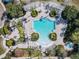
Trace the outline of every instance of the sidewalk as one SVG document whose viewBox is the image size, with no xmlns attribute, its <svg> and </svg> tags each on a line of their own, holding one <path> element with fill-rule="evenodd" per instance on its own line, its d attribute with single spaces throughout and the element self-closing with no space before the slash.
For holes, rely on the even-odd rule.
<svg viewBox="0 0 79 59">
<path fill-rule="evenodd" d="M 18 58 L 14 57 L 10 58 L 13 59 L 58 59 L 58 57 L 36 57 L 32 58 L 28 57 L 20 57 Z M 68 57 L 65 57 L 67 58 L 63 58 L 66 59 L 72 59 Z"/>
</svg>

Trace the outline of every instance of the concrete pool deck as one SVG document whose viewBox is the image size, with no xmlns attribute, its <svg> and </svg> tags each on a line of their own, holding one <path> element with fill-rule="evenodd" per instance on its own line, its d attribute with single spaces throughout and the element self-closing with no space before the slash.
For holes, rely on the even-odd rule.
<svg viewBox="0 0 79 59">
<path fill-rule="evenodd" d="M 25 5 L 24 8 L 26 11 L 31 8 L 30 7 L 35 7 L 36 10 L 38 11 L 41 11 L 41 13 L 39 13 L 39 15 L 37 17 L 34 18 L 32 17 L 30 18 L 30 16 L 27 18 L 27 20 L 30 20 L 31 19 L 32 20 L 32 23 L 35 19 L 40 19 L 41 17 L 45 17 L 51 20 L 53 20 L 53 18 L 49 16 L 49 12 L 47 14 L 45 12 L 49 10 L 45 9 L 46 6 L 48 4 L 49 5 L 49 9 L 51 6 L 53 6 L 53 8 L 55 7 L 55 8 L 60 9 L 60 12 L 63 10 L 64 7 L 58 4 L 52 3 L 51 2 L 48 2 L 48 3 L 43 3 L 41 2 L 41 3 L 40 2 L 35 2 L 30 4 L 30 5 Z M 65 44 L 63 43 L 63 37 L 60 37 L 61 29 L 66 25 L 61 24 L 61 25 L 58 25 L 56 26 L 56 30 L 54 32 L 56 32 L 58 37 L 57 37 L 57 39 L 56 41 L 55 44 L 60 44 L 61 43 L 63 45 Z M 26 13 L 26 17 L 27 17 L 27 15 L 30 15 L 30 12 L 28 12 Z M 28 26 L 30 27 L 30 25 L 33 25 L 30 23 Z M 52 45 L 53 43 L 49 45 L 48 46 Z M 57 30 L 60 29 L 60 31 Z M 61 8 L 59 8 L 60 6 Z M 56 20 L 54 20 L 55 22 Z M 31 29 L 32 30 L 33 28 Z M 36 5 L 37 4 L 37 6 Z M 30 29 L 29 30 L 30 31 Z M 59 42 L 61 42 L 59 43 Z M 28 7 L 29 7 L 29 8 Z M 29 23 L 29 22 L 28 22 Z M 58 42 L 58 43 L 57 43 Z M 47 47 L 47 46 L 46 47 Z"/>
</svg>

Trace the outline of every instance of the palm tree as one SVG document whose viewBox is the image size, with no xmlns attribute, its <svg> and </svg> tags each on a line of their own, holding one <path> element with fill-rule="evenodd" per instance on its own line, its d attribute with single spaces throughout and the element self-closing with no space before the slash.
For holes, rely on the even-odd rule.
<svg viewBox="0 0 79 59">
<path fill-rule="evenodd" d="M 34 33 L 31 34 L 31 41 L 37 41 L 39 38 L 39 34 L 34 32 Z"/>
<path fill-rule="evenodd" d="M 36 17 L 38 15 L 38 11 L 34 9 L 32 9 L 31 14 L 32 17 Z"/>
<path fill-rule="evenodd" d="M 52 39 L 50 40 L 55 41 L 57 38 L 57 34 L 53 32 L 49 34 L 49 39 Z"/>
<path fill-rule="evenodd" d="M 49 14 L 50 17 L 52 17 L 56 16 L 56 10 L 54 9 L 52 9 Z"/>
</svg>

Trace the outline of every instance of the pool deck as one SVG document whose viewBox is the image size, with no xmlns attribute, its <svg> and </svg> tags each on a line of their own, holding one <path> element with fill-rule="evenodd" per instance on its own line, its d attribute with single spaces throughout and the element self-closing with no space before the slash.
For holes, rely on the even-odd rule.
<svg viewBox="0 0 79 59">
<path fill-rule="evenodd" d="M 63 39 L 64 37 L 64 33 L 63 36 L 60 36 L 60 35 L 62 32 L 62 30 L 60 30 L 68 25 L 60 24 L 56 26 L 56 30 L 55 31 L 57 35 L 57 39 L 55 43 L 57 44 L 55 45 L 64 45 Z"/>
<path fill-rule="evenodd" d="M 36 19 L 40 19 L 41 17 L 45 17 L 51 20 L 55 21 L 57 20 L 55 20 L 51 17 L 49 16 L 49 12 L 46 14 L 45 12 L 49 10 L 44 9 L 46 8 L 45 7 L 48 3 L 50 7 L 51 6 L 58 8 L 59 9 L 60 9 L 60 13 L 62 11 L 64 7 L 58 4 L 58 5 L 54 3 L 52 3 L 50 2 L 45 4 L 44 2 L 44 4 L 39 2 L 34 2 L 36 3 L 32 3 L 32 4 L 24 6 L 24 7 L 27 11 L 27 8 L 29 9 L 31 8 L 28 8 L 28 6 L 33 7 L 35 7 L 33 6 L 38 7 L 36 9 L 37 11 L 41 11 L 41 13 L 39 13 L 39 15 L 37 17 L 33 18 L 31 16 L 31 19 L 34 19 L 32 20 L 33 22 L 35 18 Z M 56 30 L 55 31 L 57 34 L 57 39 L 55 43 L 57 46 L 57 44 L 61 44 L 64 45 L 63 41 L 63 37 L 60 36 L 60 33 L 63 31 L 61 29 L 67 25 L 59 24 L 61 25 L 56 25 Z M 27 17 L 27 14 L 30 16 L 30 14 L 27 13 L 29 13 L 31 12 L 27 12 L 26 15 Z M 30 17 L 29 17 L 27 18 L 28 21 Z M 28 26 L 32 25 L 33 24 L 29 24 Z M 35 4 L 36 4 L 38 5 L 36 6 Z M 32 27 L 31 31 L 33 29 Z M 45 47 L 47 47 L 50 45 L 47 46 Z M 60 6 L 61 8 L 59 8 Z M 49 44 L 51 45 L 53 44 Z"/>
</svg>

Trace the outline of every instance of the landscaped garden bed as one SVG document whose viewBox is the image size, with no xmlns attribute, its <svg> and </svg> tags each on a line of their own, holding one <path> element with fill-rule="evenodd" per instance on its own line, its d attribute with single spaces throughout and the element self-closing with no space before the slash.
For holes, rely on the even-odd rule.
<svg viewBox="0 0 79 59">
<path fill-rule="evenodd" d="M 42 55 L 40 50 L 31 48 L 17 48 L 11 53 L 14 53 L 14 56 L 17 57 L 37 57 Z M 12 56 L 13 56 L 13 55 L 12 54 Z"/>
<path fill-rule="evenodd" d="M 19 21 L 16 26 L 19 32 L 20 37 L 18 41 L 20 42 L 24 42 L 25 35 L 24 34 L 24 30 L 22 24 L 22 23 L 23 22 Z"/>
</svg>

